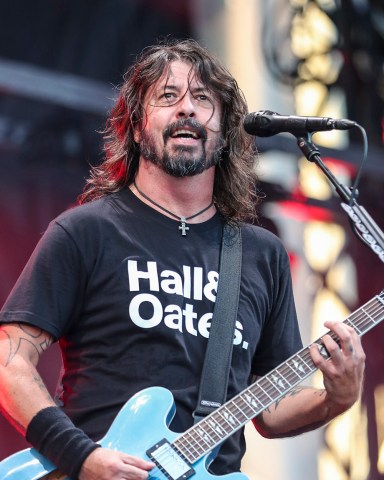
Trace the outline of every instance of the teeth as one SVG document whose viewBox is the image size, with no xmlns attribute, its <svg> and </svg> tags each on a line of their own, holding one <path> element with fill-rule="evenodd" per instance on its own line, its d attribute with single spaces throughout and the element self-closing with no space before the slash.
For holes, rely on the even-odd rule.
<svg viewBox="0 0 384 480">
<path fill-rule="evenodd" d="M 195 132 L 188 130 L 178 130 L 174 132 L 172 136 L 175 137 L 182 135 L 185 135 L 193 137 L 195 139 L 199 138 L 198 137 L 198 134 Z"/>
</svg>

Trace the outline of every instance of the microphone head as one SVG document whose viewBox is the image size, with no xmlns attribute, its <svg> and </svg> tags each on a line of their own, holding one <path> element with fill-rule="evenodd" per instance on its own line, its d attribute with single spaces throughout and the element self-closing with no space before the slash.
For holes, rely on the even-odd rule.
<svg viewBox="0 0 384 480">
<path fill-rule="evenodd" d="M 243 123 L 245 131 L 249 134 L 254 135 L 261 137 L 267 137 L 272 136 L 280 132 L 271 127 L 271 123 L 270 116 L 280 116 L 275 112 L 264 110 L 259 111 L 251 113 L 245 116 Z"/>
<path fill-rule="evenodd" d="M 327 117 L 308 117 L 289 115 L 291 116 L 284 116 L 268 110 L 263 110 L 246 115 L 243 122 L 244 128 L 247 133 L 261 137 L 267 137 L 284 132 L 292 134 L 297 137 L 321 131 L 327 131 L 336 129 L 341 130 L 347 130 L 353 128 L 357 125 L 355 122 L 345 119 L 334 119 Z"/>
</svg>

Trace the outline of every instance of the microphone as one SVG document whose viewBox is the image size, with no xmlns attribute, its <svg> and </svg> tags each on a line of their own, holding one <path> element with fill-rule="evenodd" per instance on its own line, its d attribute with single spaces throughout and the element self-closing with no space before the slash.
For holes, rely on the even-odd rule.
<svg viewBox="0 0 384 480">
<path fill-rule="evenodd" d="M 274 112 L 268 111 L 258 111 L 245 116 L 243 124 L 244 128 L 247 133 L 261 137 L 266 137 L 285 132 L 290 133 L 296 136 L 303 136 L 309 133 L 333 130 L 347 130 L 357 126 L 356 122 L 345 119 L 336 119 L 324 117 L 317 117 L 313 116 L 309 117 L 299 116 L 284 116 Z"/>
</svg>

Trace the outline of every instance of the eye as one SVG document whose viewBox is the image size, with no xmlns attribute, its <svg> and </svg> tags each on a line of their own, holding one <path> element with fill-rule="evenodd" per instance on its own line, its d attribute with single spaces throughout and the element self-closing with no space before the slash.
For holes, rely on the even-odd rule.
<svg viewBox="0 0 384 480">
<path fill-rule="evenodd" d="M 180 97 L 178 93 L 177 92 L 169 91 L 164 91 L 159 95 L 158 100 L 158 104 L 161 105 L 173 105 L 177 103 Z"/>
<path fill-rule="evenodd" d="M 168 102 L 173 99 L 175 98 L 175 94 L 173 92 L 169 92 L 161 91 L 160 93 L 159 91 L 155 98 L 157 101 L 158 102 L 163 102 L 161 103 Z"/>
<path fill-rule="evenodd" d="M 154 104 L 158 106 L 162 106 L 171 105 L 177 102 L 178 97 L 176 93 L 174 92 L 167 91 L 163 91 L 158 93 L 154 100 Z"/>
</svg>

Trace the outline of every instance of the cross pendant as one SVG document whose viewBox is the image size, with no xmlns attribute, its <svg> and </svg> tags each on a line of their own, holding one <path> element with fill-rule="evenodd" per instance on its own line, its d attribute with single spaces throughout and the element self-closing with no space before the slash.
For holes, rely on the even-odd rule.
<svg viewBox="0 0 384 480">
<path fill-rule="evenodd" d="M 189 231 L 189 227 L 186 224 L 186 217 L 181 217 L 180 219 L 181 225 L 179 226 L 179 230 L 181 230 L 182 235 L 185 236 L 186 236 L 187 232 L 188 229 Z"/>
</svg>

